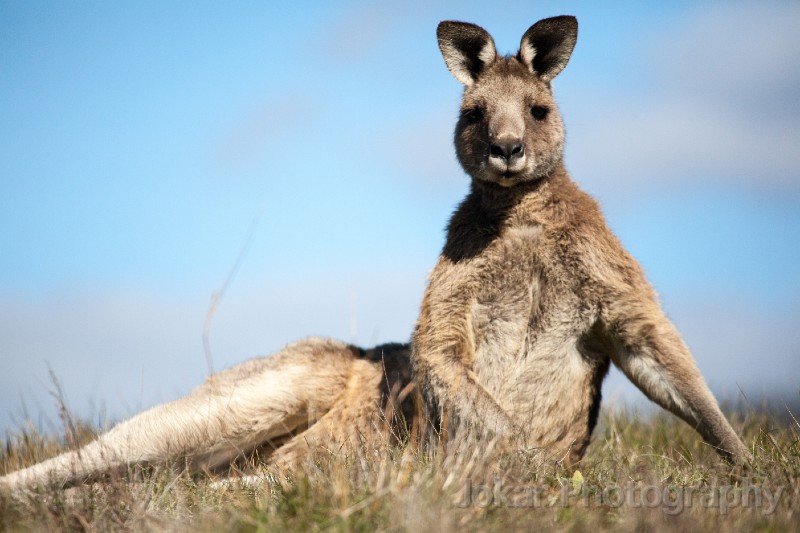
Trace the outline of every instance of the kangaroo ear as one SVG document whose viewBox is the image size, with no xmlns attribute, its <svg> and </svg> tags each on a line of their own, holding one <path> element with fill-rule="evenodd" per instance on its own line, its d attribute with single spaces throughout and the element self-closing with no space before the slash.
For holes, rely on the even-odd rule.
<svg viewBox="0 0 800 533">
<path fill-rule="evenodd" d="M 550 81 L 558 75 L 566 66 L 576 43 L 578 27 L 577 19 L 572 16 L 560 16 L 541 20 L 530 27 L 522 37 L 518 59 L 543 80 Z"/>
<path fill-rule="evenodd" d="M 469 23 L 450 21 L 443 21 L 438 25 L 437 32 L 438 43 L 447 66 L 456 79 L 467 86 L 471 85 L 477 78 L 486 66 L 494 62 L 497 56 L 495 45 L 490 35 L 483 28 Z"/>
</svg>

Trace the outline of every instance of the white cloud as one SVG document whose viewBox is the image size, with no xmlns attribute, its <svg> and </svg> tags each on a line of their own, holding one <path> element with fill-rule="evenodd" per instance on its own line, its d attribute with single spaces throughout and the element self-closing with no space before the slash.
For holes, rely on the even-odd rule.
<svg viewBox="0 0 800 533">
<path fill-rule="evenodd" d="M 394 166 L 404 169 L 404 173 L 414 182 L 414 187 L 441 187 L 450 191 L 462 191 L 469 179 L 461 168 L 457 160 L 453 140 L 453 132 L 458 110 L 457 104 L 450 108 L 428 114 L 419 114 L 398 124 L 383 139 L 374 143 L 385 142 L 392 148 L 389 154 Z M 424 128 L 420 132 L 420 124 L 424 124 Z"/>
<path fill-rule="evenodd" d="M 82 291 L 56 292 L 41 297 L 3 298 L 0 302 L 0 351 L 3 355 L 3 371 L 0 375 L 0 428 L 7 425 L 12 415 L 17 415 L 20 399 L 30 406 L 29 414 L 37 421 L 42 415 L 54 422 L 55 404 L 48 391 L 52 390 L 48 375 L 48 366 L 62 384 L 71 407 L 82 416 L 93 414 L 90 405 L 106 405 L 112 417 L 130 414 L 155 402 L 172 398 L 178 392 L 186 392 L 203 377 L 204 369 L 199 335 L 207 298 L 164 298 L 141 291 L 105 291 L 101 294 L 88 290 Z"/>
<path fill-rule="evenodd" d="M 311 41 L 313 47 L 310 52 L 323 62 L 347 60 L 357 61 L 376 53 L 400 33 L 403 25 L 407 26 L 413 20 L 408 15 L 413 11 L 415 19 L 423 18 L 430 7 L 424 4 L 411 7 L 401 3 L 385 3 L 359 2 L 341 11 L 329 26 Z"/>
<path fill-rule="evenodd" d="M 602 175 L 602 181 L 643 181 L 657 179 L 676 181 L 722 178 L 724 184 L 740 182 L 794 188 L 800 187 L 800 129 L 782 124 L 751 120 L 732 109 L 720 111 L 711 110 L 701 102 L 677 95 L 654 102 L 622 108 L 613 116 L 594 116 L 570 132 L 569 163 L 580 169 L 578 175 L 595 176 Z"/>
<path fill-rule="evenodd" d="M 248 105 L 239 116 L 232 119 L 230 126 L 211 142 L 211 164 L 222 172 L 240 170 L 258 163 L 269 157 L 277 157 L 275 146 L 314 128 L 315 118 L 321 107 L 319 101 L 309 92 L 296 90 L 266 97 L 261 101 Z"/>
<path fill-rule="evenodd" d="M 720 401 L 734 403 L 745 397 L 751 407 L 758 408 L 765 399 L 771 400 L 777 408 L 786 403 L 791 405 L 797 402 L 800 380 L 792 370 L 800 365 L 800 331 L 795 326 L 800 318 L 796 305 L 790 305 L 785 308 L 766 310 L 734 295 L 709 294 L 686 299 L 675 305 L 667 306 L 670 315 L 692 351 L 699 367 L 710 387 Z M 604 395 L 612 403 L 650 404 L 648 400 L 618 372 L 613 372 L 604 386 Z"/>
<path fill-rule="evenodd" d="M 208 369 L 202 345 L 202 331 L 211 293 L 199 289 L 194 295 L 162 294 L 154 290 L 121 291 L 101 290 L 55 292 L 42 297 L 0 297 L 0 351 L 3 355 L 0 377 L 0 433 L 21 418 L 21 402 L 28 406 L 28 415 L 45 430 L 58 428 L 57 409 L 48 375 L 48 366 L 60 381 L 74 413 L 82 418 L 106 414 L 112 422 L 186 393 L 203 381 Z M 382 270 L 360 275 L 348 281 L 327 276 L 322 263 L 309 280 L 299 276 L 262 280 L 258 286 L 234 281 L 217 309 L 210 334 L 213 368 L 217 371 L 253 357 L 270 354 L 290 342 L 312 335 L 323 335 L 367 345 L 390 341 L 408 341 L 425 281 L 421 272 L 400 273 Z"/>
<path fill-rule="evenodd" d="M 705 179 L 720 180 L 721 184 L 742 183 L 752 186 L 800 190 L 800 101 L 798 91 L 800 84 L 800 4 L 707 4 L 687 14 L 684 24 L 664 30 L 643 46 L 639 69 L 642 85 L 610 95 L 601 104 L 585 101 L 580 104 L 588 113 L 571 121 L 569 152 L 572 165 L 590 179 L 627 184 L 658 179 L 674 181 Z M 597 98 L 588 91 L 586 97 Z"/>
<path fill-rule="evenodd" d="M 689 17 L 683 27 L 660 36 L 657 42 L 650 46 L 655 58 L 675 80 L 689 90 L 698 85 L 708 84 L 720 91 L 734 95 L 756 94 L 771 88 L 782 88 L 791 85 L 796 90 L 800 74 L 800 41 L 797 30 L 800 19 L 800 6 L 796 3 L 762 2 L 732 3 L 705 4 Z"/>
</svg>

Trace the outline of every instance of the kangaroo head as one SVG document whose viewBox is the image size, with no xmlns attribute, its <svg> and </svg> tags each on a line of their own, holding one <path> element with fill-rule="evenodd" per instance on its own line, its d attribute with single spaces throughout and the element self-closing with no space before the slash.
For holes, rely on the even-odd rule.
<svg viewBox="0 0 800 533">
<path fill-rule="evenodd" d="M 577 38 L 577 20 L 570 15 L 541 20 L 529 28 L 522 38 L 519 52 L 514 56 L 498 56 L 492 37 L 484 29 L 469 23 L 446 21 L 440 23 L 437 30 L 439 45 L 449 71 L 465 86 L 460 115 L 455 132 L 455 142 L 458 158 L 465 171 L 478 181 L 495 183 L 505 187 L 540 179 L 553 171 L 563 157 L 564 127 L 552 94 L 550 81 L 561 72 L 568 62 Z"/>
</svg>

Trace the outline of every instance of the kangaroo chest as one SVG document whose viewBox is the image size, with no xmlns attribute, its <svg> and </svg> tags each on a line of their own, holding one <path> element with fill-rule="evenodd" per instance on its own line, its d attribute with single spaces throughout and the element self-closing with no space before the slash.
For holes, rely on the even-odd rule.
<svg viewBox="0 0 800 533">
<path fill-rule="evenodd" d="M 482 384 L 504 408 L 513 412 L 553 405 L 557 400 L 555 391 L 564 391 L 589 381 L 595 364 L 582 348 L 581 338 L 591 329 L 594 312 L 591 303 L 582 298 L 580 285 L 581 275 L 574 263 L 560 252 L 557 239 L 540 226 L 533 225 L 510 229 L 473 261 L 477 279 L 470 311 L 471 324 L 475 342 L 473 369 Z"/>
</svg>

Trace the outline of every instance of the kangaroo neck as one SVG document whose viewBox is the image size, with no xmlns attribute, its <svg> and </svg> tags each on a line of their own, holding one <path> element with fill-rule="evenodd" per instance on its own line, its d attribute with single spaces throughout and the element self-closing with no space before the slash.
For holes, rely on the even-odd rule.
<svg viewBox="0 0 800 533">
<path fill-rule="evenodd" d="M 570 183 L 569 176 L 560 164 L 557 169 L 547 176 L 537 181 L 506 188 L 490 183 L 484 183 L 473 180 L 471 192 L 463 201 L 452 217 L 448 226 L 447 237 L 442 256 L 453 263 L 468 260 L 480 254 L 510 226 L 547 224 L 554 218 L 554 207 L 559 203 L 564 185 Z"/>
<path fill-rule="evenodd" d="M 511 187 L 504 187 L 494 183 L 481 181 L 476 179 L 472 180 L 470 195 L 477 209 L 482 210 L 487 217 L 498 221 L 505 220 L 524 204 L 526 210 L 542 208 L 552 203 L 557 189 L 566 181 L 570 181 L 562 161 L 550 174 L 534 181 L 520 183 Z"/>
</svg>

